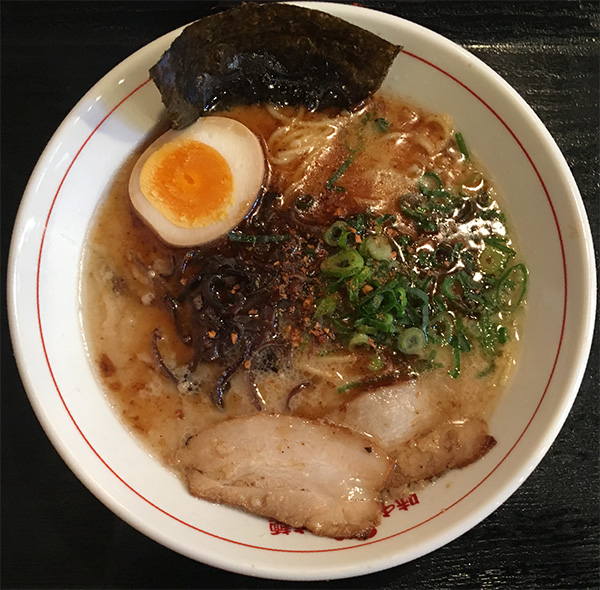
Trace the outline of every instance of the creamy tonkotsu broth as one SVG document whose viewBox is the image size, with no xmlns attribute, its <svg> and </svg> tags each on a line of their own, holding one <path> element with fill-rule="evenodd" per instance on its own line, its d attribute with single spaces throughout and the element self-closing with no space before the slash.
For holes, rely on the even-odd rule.
<svg viewBox="0 0 600 590">
<path fill-rule="evenodd" d="M 108 398 L 125 425 L 165 466 L 178 470 L 178 453 L 189 437 L 231 417 L 257 413 L 290 414 L 316 420 L 326 420 L 365 430 L 365 424 L 385 422 L 387 402 L 378 401 L 371 406 L 384 414 L 374 420 L 351 422 L 349 403 L 394 387 L 416 387 L 423 407 L 410 419 L 412 431 L 386 449 L 399 462 L 418 441 L 435 440 L 437 429 L 470 421 L 485 425 L 518 357 L 518 327 L 526 276 L 494 187 L 481 164 L 470 156 L 448 116 L 430 113 L 399 98 L 377 95 L 355 112 L 312 113 L 302 109 L 265 106 L 238 107 L 218 115 L 237 119 L 257 134 L 265 147 L 269 170 L 268 184 L 251 215 L 228 236 L 198 248 L 174 248 L 160 241 L 133 212 L 126 189 L 136 154 L 121 169 L 89 232 L 82 274 L 83 325 L 90 356 Z M 501 432 L 486 433 L 486 443 L 467 460 L 446 461 L 441 469 L 389 483 L 390 489 L 415 484 L 481 457 Z"/>
</svg>

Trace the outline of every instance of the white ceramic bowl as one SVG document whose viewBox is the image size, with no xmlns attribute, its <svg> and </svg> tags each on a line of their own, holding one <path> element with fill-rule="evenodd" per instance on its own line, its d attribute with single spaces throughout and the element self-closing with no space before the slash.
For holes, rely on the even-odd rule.
<svg viewBox="0 0 600 590">
<path fill-rule="evenodd" d="M 404 46 L 384 84 L 431 110 L 449 113 L 497 182 L 531 273 L 521 359 L 515 375 L 489 426 L 499 442 L 486 457 L 465 469 L 452 472 L 421 492 L 406 509 L 389 507 L 376 536 L 365 542 L 332 540 L 270 526 L 266 520 L 195 499 L 188 494 L 180 481 L 149 457 L 121 425 L 92 374 L 81 331 L 78 283 L 83 244 L 90 221 L 112 178 L 124 159 L 147 138 L 162 110 L 158 92 L 148 80 L 148 70 L 180 31 L 175 31 L 144 47 L 110 72 L 87 93 L 59 127 L 40 158 L 23 197 L 11 246 L 9 274 L 9 310 L 12 336 L 21 374 L 36 414 L 59 453 L 87 487 L 114 512 L 146 535 L 186 556 L 228 570 L 262 577 L 303 580 L 342 578 L 376 571 L 412 560 L 451 541 L 490 514 L 524 481 L 548 450 L 568 414 L 581 381 L 591 341 L 596 287 L 591 235 L 579 193 L 569 169 L 549 133 L 526 103 L 495 73 L 469 53 L 431 31 L 392 16 L 349 5 L 312 4 Z"/>
</svg>

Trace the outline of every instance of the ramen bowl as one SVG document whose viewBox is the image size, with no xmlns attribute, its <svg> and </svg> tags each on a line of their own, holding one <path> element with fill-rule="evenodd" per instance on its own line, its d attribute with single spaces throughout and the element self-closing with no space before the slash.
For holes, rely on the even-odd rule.
<svg viewBox="0 0 600 590">
<path fill-rule="evenodd" d="M 180 31 L 174 31 L 141 49 L 114 69 L 85 95 L 57 130 L 35 168 L 22 201 L 11 246 L 9 277 L 9 309 L 12 337 L 21 375 L 39 420 L 59 453 L 82 482 L 117 515 L 152 539 L 192 559 L 235 572 L 270 578 L 304 580 L 343 578 L 377 571 L 413 560 L 448 543 L 480 522 L 512 494 L 541 460 L 561 428 L 579 389 L 591 341 L 596 283 L 590 232 L 576 184 L 554 141 L 531 109 L 503 80 L 473 56 L 439 35 L 401 19 L 359 7 L 330 4 L 311 4 L 404 46 L 384 83 L 384 90 L 394 91 L 429 110 L 449 114 L 495 181 L 530 274 L 527 306 L 522 333 L 521 354 L 507 390 L 488 424 L 497 443 L 484 458 L 464 469 L 453 471 L 404 499 L 387 505 L 375 535 L 364 541 L 327 539 L 190 496 L 181 481 L 157 462 L 131 436 L 110 406 L 89 362 L 80 313 L 80 269 L 86 236 L 95 212 L 124 161 L 150 138 L 164 110 L 157 90 L 148 79 L 148 71 Z"/>
</svg>

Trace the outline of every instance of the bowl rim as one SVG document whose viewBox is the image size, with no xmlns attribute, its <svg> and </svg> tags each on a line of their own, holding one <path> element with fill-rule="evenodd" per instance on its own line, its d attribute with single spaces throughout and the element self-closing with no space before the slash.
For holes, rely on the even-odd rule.
<svg viewBox="0 0 600 590">
<path fill-rule="evenodd" d="M 592 339 L 595 309 L 596 273 L 591 235 L 584 206 L 571 173 L 555 142 L 535 113 L 509 85 L 478 58 L 447 39 L 412 22 L 367 8 L 338 4 L 303 2 L 299 5 L 330 11 L 334 10 L 338 16 L 368 11 L 367 18 L 389 22 L 396 19 L 403 22 L 405 26 L 420 28 L 427 36 L 434 36 L 450 44 L 470 61 L 475 63 L 503 87 L 529 116 L 546 139 L 548 146 L 561 168 L 561 172 L 572 185 L 572 196 L 582 222 L 584 241 L 588 248 L 584 275 L 591 292 L 586 313 L 589 320 L 580 343 L 578 356 L 582 361 L 570 371 L 571 394 L 560 410 L 560 415 L 538 445 L 535 458 L 521 478 L 503 489 L 495 506 L 485 505 L 468 519 L 469 524 L 445 540 L 411 558 L 412 559 L 440 547 L 468 530 L 488 515 L 511 495 L 538 464 L 556 437 L 570 410 L 583 376 Z M 107 497 L 105 490 L 89 475 L 81 470 L 45 413 L 41 399 L 37 395 L 26 361 L 27 354 L 17 321 L 17 310 L 16 291 L 19 247 L 18 243 L 24 232 L 24 204 L 35 195 L 35 186 L 43 170 L 44 163 L 55 148 L 69 120 L 79 112 L 86 101 L 108 78 L 110 71 L 81 98 L 57 129 L 41 155 L 24 192 L 23 202 L 17 215 L 10 247 L 8 280 L 9 318 L 10 329 L 18 367 L 32 405 L 48 436 L 67 464 L 97 497 L 124 520 L 145 534 L 156 539 L 155 531 L 149 529 L 148 525 L 124 508 L 115 504 L 113 497 Z M 300 580 L 349 577 L 363 573 L 356 568 L 339 573 L 329 572 L 314 577 L 279 575 L 274 572 L 257 572 L 251 569 L 234 569 L 225 566 L 224 562 L 211 565 L 249 575 Z M 185 27 L 181 27 L 147 44 L 115 67 L 120 67 L 151 46 L 164 44 L 166 39 L 173 37 Z M 176 541 L 160 538 L 159 542 L 193 559 L 199 559 L 196 554 L 191 554 L 189 548 L 179 546 Z M 94 131 L 125 101 L 149 81 L 146 81 L 134 89 L 110 111 Z M 423 60 L 447 75 L 451 75 L 424 59 Z M 48 219 L 52 212 L 53 204 L 48 214 Z M 423 59 L 415 54 L 411 54 L 418 59 Z M 390 567 L 396 564 L 388 564 L 383 567 Z"/>
</svg>

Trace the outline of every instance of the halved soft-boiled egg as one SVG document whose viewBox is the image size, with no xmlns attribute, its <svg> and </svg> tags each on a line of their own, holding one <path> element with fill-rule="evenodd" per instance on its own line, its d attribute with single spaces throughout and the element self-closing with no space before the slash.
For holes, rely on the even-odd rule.
<svg viewBox="0 0 600 590">
<path fill-rule="evenodd" d="M 193 246 L 211 241 L 223 235 L 241 222 L 251 209 L 264 183 L 266 166 L 264 152 L 258 139 L 243 123 L 224 117 L 211 116 L 202 118 L 182 130 L 171 130 L 162 135 L 145 150 L 134 167 L 129 181 L 129 194 L 133 207 L 164 241 L 176 246 Z"/>
</svg>

